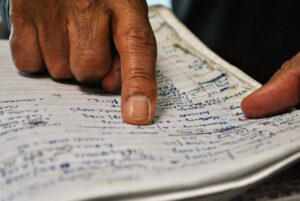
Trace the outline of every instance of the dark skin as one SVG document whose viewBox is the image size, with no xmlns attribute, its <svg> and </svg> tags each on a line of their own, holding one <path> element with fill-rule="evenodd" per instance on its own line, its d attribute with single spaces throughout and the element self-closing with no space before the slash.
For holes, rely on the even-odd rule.
<svg viewBox="0 0 300 201">
<path fill-rule="evenodd" d="M 151 123 L 154 117 L 156 104 L 156 81 L 155 76 L 156 50 L 156 41 L 148 19 L 146 0 L 49 0 L 45 1 L 27 0 L 11 0 L 11 19 L 12 23 L 11 48 L 14 62 L 18 69 L 23 72 L 35 73 L 47 70 L 52 78 L 60 80 L 75 78 L 80 83 L 96 85 L 100 83 L 103 89 L 109 92 L 117 91 L 122 85 L 121 97 L 122 101 L 122 117 L 128 123 L 138 125 L 146 125 Z M 255 118 L 273 115 L 286 110 L 300 103 L 300 53 L 286 62 L 267 84 L 243 100 L 242 109 L 247 117 Z M 112 55 L 110 38 L 112 38 L 118 54 Z"/>
<path fill-rule="evenodd" d="M 156 81 L 155 74 L 156 52 L 156 41 L 148 19 L 148 8 L 145 0 L 47 0 L 43 1 L 29 0 L 11 0 L 11 19 L 12 23 L 11 48 L 15 64 L 20 71 L 33 73 L 47 70 L 52 77 L 59 80 L 69 79 L 74 77 L 78 82 L 86 84 L 100 84 L 105 91 L 112 92 L 119 89 L 122 82 L 122 117 L 128 123 L 140 125 L 150 124 L 154 117 L 156 102 Z M 110 38 L 113 38 L 118 54 L 112 55 Z"/>
</svg>

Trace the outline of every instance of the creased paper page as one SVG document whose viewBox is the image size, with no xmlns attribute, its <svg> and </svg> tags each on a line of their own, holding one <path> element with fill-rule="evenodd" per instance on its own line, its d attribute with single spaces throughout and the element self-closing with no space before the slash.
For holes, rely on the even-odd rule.
<svg viewBox="0 0 300 201">
<path fill-rule="evenodd" d="M 258 84 L 222 61 L 203 46 L 200 53 L 190 42 L 196 40 L 173 17 L 167 9 L 152 8 L 150 12 L 150 18 L 158 43 L 157 79 L 158 83 L 158 101 L 155 121 L 152 125 L 142 127 L 125 124 L 122 120 L 120 110 L 120 95 L 108 95 L 97 89 L 92 89 L 71 84 L 57 83 L 46 77 L 26 77 L 17 73 L 7 52 L 8 42 L 1 42 L 0 55 L 0 201 L 25 200 L 52 200 L 63 201 L 112 196 L 149 191 L 153 192 L 193 187 L 196 185 L 200 187 L 236 178 L 256 170 L 299 150 L 300 140 L 300 117 L 299 111 L 259 120 L 249 120 L 244 117 L 239 106 L 242 98 L 251 92 Z M 238 77 L 229 73 L 236 72 Z"/>
</svg>

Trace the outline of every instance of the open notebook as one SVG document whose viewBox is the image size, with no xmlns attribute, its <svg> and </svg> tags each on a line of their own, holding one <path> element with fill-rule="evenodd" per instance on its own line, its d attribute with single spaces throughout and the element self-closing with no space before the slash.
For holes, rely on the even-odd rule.
<svg viewBox="0 0 300 201">
<path fill-rule="evenodd" d="M 269 118 L 253 120 L 246 119 L 240 109 L 240 100 L 261 85 L 235 67 L 227 63 L 208 49 L 179 22 L 167 8 L 157 6 L 150 8 L 150 20 L 156 36 L 158 45 L 157 75 L 158 87 L 158 101 L 155 121 L 152 125 L 143 127 L 128 125 L 122 121 L 120 110 L 120 95 L 108 95 L 99 90 L 71 84 L 56 83 L 47 77 L 29 77 L 17 73 L 8 54 L 8 42 L 4 41 L 0 43 L 0 196 L 0 201 L 27 200 L 33 201 L 110 200 L 169 200 L 202 197 L 202 200 L 225 200 L 299 159 L 300 155 L 300 110 L 293 110 L 288 113 Z"/>
</svg>

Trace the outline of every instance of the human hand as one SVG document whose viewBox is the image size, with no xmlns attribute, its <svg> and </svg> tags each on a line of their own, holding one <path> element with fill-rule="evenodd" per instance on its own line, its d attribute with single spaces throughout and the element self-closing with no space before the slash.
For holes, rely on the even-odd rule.
<svg viewBox="0 0 300 201">
<path fill-rule="evenodd" d="M 142 125 L 151 123 L 154 117 L 156 102 L 156 83 L 155 74 L 156 52 L 156 41 L 149 22 L 146 0 L 45 0 L 41 1 L 29 0 L 11 0 L 11 20 L 12 24 L 11 45 L 12 55 L 16 66 L 20 71 L 32 73 L 48 70 L 49 74 L 55 79 L 69 79 L 74 77 L 78 82 L 88 84 L 101 84 L 103 89 L 109 92 L 115 91 L 121 87 L 122 113 L 123 118 L 127 123 Z M 112 55 L 111 35 L 119 55 Z"/>
<path fill-rule="evenodd" d="M 300 52 L 290 60 L 284 63 L 282 66 L 265 85 L 251 94 L 243 100 L 241 105 L 242 109 L 246 116 L 252 118 L 256 118 L 265 117 L 277 114 L 293 107 L 300 103 Z"/>
</svg>

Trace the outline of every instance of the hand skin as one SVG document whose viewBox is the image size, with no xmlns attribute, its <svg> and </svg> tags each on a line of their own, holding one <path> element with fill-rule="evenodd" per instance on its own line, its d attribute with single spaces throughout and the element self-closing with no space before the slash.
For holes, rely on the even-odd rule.
<svg viewBox="0 0 300 201">
<path fill-rule="evenodd" d="M 271 116 L 285 111 L 299 104 L 300 102 L 300 52 L 290 60 L 284 63 L 282 66 L 263 87 L 260 88 L 251 94 L 243 100 L 241 106 L 244 113 L 247 117 L 252 118 L 259 118 Z"/>
<path fill-rule="evenodd" d="M 11 36 L 11 46 L 12 54 L 15 64 L 20 71 L 32 73 L 47 70 L 54 79 L 69 79 L 74 77 L 77 81 L 87 84 L 101 84 L 104 90 L 112 92 L 120 88 L 122 82 L 122 114 L 125 121 L 132 124 L 143 125 L 150 124 L 154 117 L 156 102 L 156 82 L 155 78 L 156 42 L 147 15 L 147 3 L 143 0 L 49 0 L 45 1 L 25 0 L 11 0 L 11 18 L 13 30 Z M 268 83 L 244 99 L 241 105 L 243 111 L 247 117 L 256 118 L 270 116 L 284 111 L 300 103 L 300 52 L 294 57 L 285 63 L 279 71 L 272 77 Z M 111 35 L 117 50 L 118 55 L 112 55 L 110 40 Z"/>
<path fill-rule="evenodd" d="M 10 14 L 13 29 L 10 40 L 12 55 L 15 64 L 19 71 L 32 73 L 44 71 L 48 71 L 52 78 L 59 80 L 74 78 L 80 83 L 89 84 L 101 84 L 102 88 L 110 93 L 122 87 L 121 96 L 122 103 L 121 105 L 123 120 L 131 124 L 142 125 L 150 124 L 154 117 L 156 104 L 157 90 L 155 74 L 156 52 L 156 41 L 148 19 L 148 8 L 145 0 L 43 0 L 39 1 L 33 0 L 11 0 Z M 112 56 L 111 37 L 112 37 L 118 53 Z"/>
</svg>

